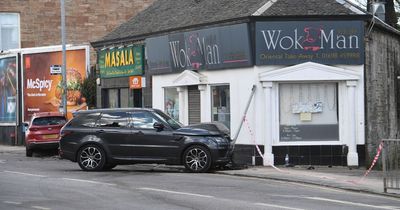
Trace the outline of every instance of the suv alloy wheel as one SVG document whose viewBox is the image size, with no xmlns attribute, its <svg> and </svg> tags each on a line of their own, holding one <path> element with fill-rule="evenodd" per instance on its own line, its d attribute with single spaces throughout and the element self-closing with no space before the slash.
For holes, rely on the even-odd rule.
<svg viewBox="0 0 400 210">
<path fill-rule="evenodd" d="M 185 150 L 183 157 L 183 161 L 185 168 L 191 172 L 195 172 L 199 173 L 208 171 L 210 169 L 211 165 L 211 155 L 207 148 L 197 145 L 193 145 L 195 146 L 191 146 Z"/>
<path fill-rule="evenodd" d="M 103 149 L 98 146 L 94 145 L 85 145 L 79 150 L 78 155 L 78 163 L 80 167 L 84 170 L 89 171 L 98 171 L 103 170 L 103 168 L 105 164 L 106 159 L 105 158 L 105 153 Z"/>
</svg>

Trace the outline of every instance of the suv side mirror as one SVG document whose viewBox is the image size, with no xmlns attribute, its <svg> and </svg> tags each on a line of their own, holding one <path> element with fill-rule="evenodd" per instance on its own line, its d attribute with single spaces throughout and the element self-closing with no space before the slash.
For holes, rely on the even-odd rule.
<svg viewBox="0 0 400 210">
<path fill-rule="evenodd" d="M 161 123 L 159 122 L 155 122 L 153 125 L 154 128 L 158 131 L 162 131 L 163 130 L 165 126 Z"/>
</svg>

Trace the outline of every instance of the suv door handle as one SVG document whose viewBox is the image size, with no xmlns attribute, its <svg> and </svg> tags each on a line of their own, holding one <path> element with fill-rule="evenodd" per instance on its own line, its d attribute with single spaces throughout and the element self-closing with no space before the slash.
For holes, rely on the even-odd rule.
<svg viewBox="0 0 400 210">
<path fill-rule="evenodd" d="M 143 135 L 145 134 L 141 131 L 137 131 L 139 132 L 135 132 L 132 134 L 137 135 Z"/>
<path fill-rule="evenodd" d="M 106 131 L 102 130 L 97 130 L 96 133 L 104 133 Z"/>
</svg>

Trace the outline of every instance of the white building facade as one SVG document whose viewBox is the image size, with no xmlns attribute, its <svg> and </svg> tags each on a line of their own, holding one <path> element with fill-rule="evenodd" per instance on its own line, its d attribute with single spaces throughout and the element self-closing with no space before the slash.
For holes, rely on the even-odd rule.
<svg viewBox="0 0 400 210">
<path fill-rule="evenodd" d="M 257 87 L 236 143 L 238 147 L 245 146 L 254 148 L 253 153 L 246 154 L 254 165 L 256 156 L 262 157 L 262 165 L 281 164 L 285 154 L 298 159 L 297 164 L 307 163 L 307 159 L 320 159 L 313 164 L 324 165 L 338 165 L 359 166 L 358 146 L 365 144 L 364 117 L 364 64 L 363 21 L 302 21 L 270 22 L 261 21 L 253 23 L 254 27 L 243 24 L 196 30 L 148 39 L 146 41 L 146 52 L 150 70 L 155 72 L 152 77 L 152 89 L 153 107 L 163 110 L 185 125 L 203 122 L 220 121 L 230 128 L 232 136 L 237 132 L 251 94 L 252 86 Z M 332 161 L 335 155 L 343 157 L 345 161 Z M 261 147 L 263 154 L 257 154 L 256 145 Z M 326 154 L 322 150 L 332 150 Z"/>
</svg>

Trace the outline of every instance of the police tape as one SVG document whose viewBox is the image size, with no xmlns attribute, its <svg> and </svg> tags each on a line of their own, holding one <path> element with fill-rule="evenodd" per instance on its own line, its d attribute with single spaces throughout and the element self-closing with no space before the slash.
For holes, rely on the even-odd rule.
<svg viewBox="0 0 400 210">
<path fill-rule="evenodd" d="M 378 147 L 377 152 L 370 166 L 366 172 L 364 174 L 360 180 L 359 180 L 355 182 L 359 182 L 363 181 L 364 178 L 368 176 L 368 175 L 371 171 L 372 169 L 375 165 L 378 160 L 380 155 L 383 148 L 383 141 L 381 141 Z"/>
<path fill-rule="evenodd" d="M 249 120 L 248 122 L 246 115 L 243 120 L 244 121 L 249 132 L 251 137 L 252 142 L 255 146 L 259 155 L 262 157 L 263 161 L 263 163 L 265 159 L 263 154 L 262 154 L 261 150 L 255 140 L 255 136 L 250 126 Z M 273 168 L 279 171 L 283 171 L 272 164 L 274 163 L 267 162 L 267 164 L 271 166 Z"/>
</svg>

